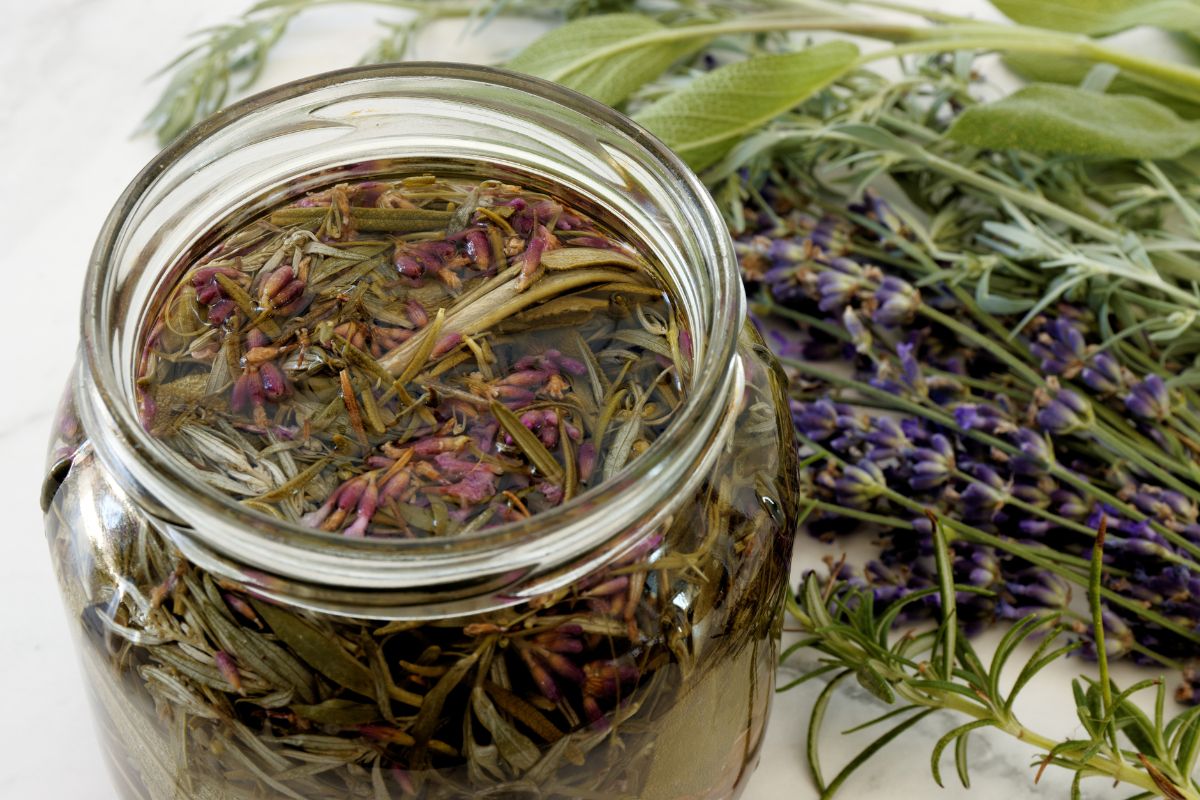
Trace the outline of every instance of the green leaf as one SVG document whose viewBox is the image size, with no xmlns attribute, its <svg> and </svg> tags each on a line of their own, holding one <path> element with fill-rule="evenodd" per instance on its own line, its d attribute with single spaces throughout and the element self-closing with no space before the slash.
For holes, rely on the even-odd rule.
<svg viewBox="0 0 1200 800">
<path fill-rule="evenodd" d="M 993 5 L 1012 20 L 1020 24 L 1090 35 L 1108 34 L 1139 26 L 1154 26 L 1176 31 L 1184 31 L 1200 28 L 1200 5 L 1193 0 L 992 0 Z"/>
<path fill-rule="evenodd" d="M 610 105 L 618 104 L 643 85 L 656 78 L 675 62 L 702 47 L 712 36 L 699 34 L 695 37 L 664 41 L 661 35 L 670 30 L 653 19 L 639 14 L 609 14 L 578 19 L 549 32 L 532 43 L 507 64 L 508 68 L 554 81 Z"/>
<path fill-rule="evenodd" d="M 1047 154 L 1116 159 L 1159 159 L 1180 157 L 1200 145 L 1200 126 L 1181 119 L 1169 109 L 1143 97 L 1127 95 L 1106 95 L 1066 86 L 1036 84 L 1024 88 L 1004 99 L 969 109 L 957 120 L 948 133 L 951 139 L 975 147 L 998 150 L 1012 148 Z"/>
<path fill-rule="evenodd" d="M 872 742 L 844 767 L 838 774 L 822 791 L 820 796 L 821 800 L 827 800 L 834 797 L 844 782 L 860 767 L 868 761 L 880 750 L 938 709 L 931 708 L 914 715 L 891 729 Z"/>
<path fill-rule="evenodd" d="M 1080 85 L 1097 63 L 1087 59 L 1043 54 L 1011 53 L 1004 57 L 1005 64 L 1026 81 L 1072 85 Z M 1200 119 L 1200 103 L 1187 100 L 1188 90 L 1170 82 L 1158 84 L 1144 77 L 1120 71 L 1107 87 L 1107 93 L 1123 95 L 1137 95 L 1145 97 L 1169 108 L 1184 119 Z"/>
<path fill-rule="evenodd" d="M 328 634 L 288 611 L 269 602 L 251 599 L 254 609 L 265 620 L 277 637 L 310 666 L 337 684 L 364 696 L 373 698 L 375 691 L 375 683 L 369 670 L 332 640 Z"/>
<path fill-rule="evenodd" d="M 665 97 L 636 114 L 635 119 L 661 138 L 695 169 L 700 170 L 716 162 L 743 136 L 787 111 L 845 74 L 856 62 L 859 51 L 854 45 L 844 42 L 831 42 L 794 53 L 759 56 L 724 66 L 699 77 L 683 88 Z"/>
<path fill-rule="evenodd" d="M 931 769 L 935 781 L 939 787 L 945 788 L 941 775 L 940 763 L 943 752 L 951 742 L 960 742 L 956 747 L 956 767 L 959 772 L 960 781 L 969 789 L 969 780 L 965 765 L 965 745 L 961 745 L 971 732 L 979 728 L 995 725 L 993 720 L 975 720 L 957 727 L 943 735 L 934 746 L 931 757 Z M 958 752 L 961 746 L 963 755 Z"/>
</svg>

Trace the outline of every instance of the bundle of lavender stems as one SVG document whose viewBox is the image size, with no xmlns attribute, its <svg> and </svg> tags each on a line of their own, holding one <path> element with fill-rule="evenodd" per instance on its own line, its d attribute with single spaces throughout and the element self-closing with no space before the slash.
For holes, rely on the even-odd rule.
<svg viewBox="0 0 1200 800">
<path fill-rule="evenodd" d="M 931 520 L 941 520 L 952 543 L 959 623 L 968 634 L 1050 609 L 1075 622 L 1083 656 L 1096 657 L 1083 597 L 1095 534 L 1104 520 L 1104 645 L 1107 655 L 1181 671 L 1180 702 L 1200 704 L 1200 689 L 1187 665 L 1200 653 L 1200 462 L 1200 406 L 1190 388 L 1171 385 L 1172 360 L 1136 328 L 1125 329 L 1097 311 L 1087 297 L 1064 294 L 1031 313 L 989 313 L 961 283 L 962 272 L 921 253 L 911 232 L 887 203 L 870 193 L 844 207 L 799 199 L 795 187 L 768 182 L 759 192 L 760 203 L 747 207 L 737 247 L 756 322 L 792 377 L 791 413 L 806 456 L 803 479 L 809 498 L 806 534 L 835 543 L 854 537 L 870 541 L 876 552 L 865 564 L 828 561 L 836 577 L 870 592 L 879 608 L 937 584 Z M 937 614 L 940 601 L 936 592 L 905 608 L 899 623 Z"/>
</svg>

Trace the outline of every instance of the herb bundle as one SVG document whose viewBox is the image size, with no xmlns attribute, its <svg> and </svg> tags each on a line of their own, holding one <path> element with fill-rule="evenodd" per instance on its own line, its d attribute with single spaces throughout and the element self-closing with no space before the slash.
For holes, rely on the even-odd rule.
<svg viewBox="0 0 1200 800">
<path fill-rule="evenodd" d="M 973 718 L 936 745 L 934 762 L 954 742 L 965 783 L 967 734 L 988 725 L 1044 749 L 1043 764 L 1132 783 L 1148 796 L 1195 797 L 1196 712 L 1166 720 L 1161 682 L 1151 719 L 1130 698 L 1149 683 L 1120 692 L 1106 678 L 1107 657 L 1125 657 L 1183 670 L 1196 655 L 1200 415 L 1196 361 L 1200 340 L 1195 239 L 1200 232 L 1200 179 L 1193 157 L 1200 106 L 1200 68 L 1124 52 L 1103 37 L 1144 24 L 1188 35 L 1200 28 L 1200 13 L 1192 3 L 994 0 L 1015 24 L 987 23 L 890 2 L 762 2 L 542 6 L 581 17 L 532 44 L 510 66 L 565 84 L 630 112 L 702 172 L 729 215 L 758 319 L 793 375 L 794 423 L 807 444 L 808 530 L 826 538 L 866 530 L 882 538 L 878 557 L 860 570 L 841 564 L 825 587 L 810 576 L 793 609 L 825 663 L 810 677 L 854 675 L 887 702 L 902 697 L 917 715 L 948 708 Z M 1020 727 L 995 682 L 1018 641 L 1041 637 L 1019 683 L 1076 646 L 1100 661 L 1100 680 L 1076 686 L 1080 719 L 1090 739 L 1055 744 Z M 1002 52 L 1012 68 L 1036 84 L 988 104 L 974 74 L 977 53 Z M 985 669 L 964 634 L 999 621 L 1015 623 L 992 667 Z M 865 55 L 844 41 L 803 47 L 783 35 L 797 30 L 855 34 L 885 43 Z M 940 614 L 942 625 L 889 644 L 888 627 Z M 832 795 L 875 746 L 830 783 L 812 766 L 824 796 Z M 900 58 L 904 74 L 889 81 L 863 67 Z M 526 10 L 500 2 L 479 4 L 480 14 Z M 1177 699 L 1191 703 L 1197 696 L 1187 672 Z M 912 725 L 907 719 L 879 740 L 879 747 Z M 1087 589 L 1088 614 L 1069 601 Z"/>
</svg>

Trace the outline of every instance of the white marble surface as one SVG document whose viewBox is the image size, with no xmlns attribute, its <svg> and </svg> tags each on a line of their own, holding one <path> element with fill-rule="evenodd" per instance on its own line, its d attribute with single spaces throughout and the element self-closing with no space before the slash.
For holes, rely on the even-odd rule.
<svg viewBox="0 0 1200 800">
<path fill-rule="evenodd" d="M 76 347 L 80 288 L 93 240 L 118 193 L 157 149 L 151 139 L 130 135 L 162 86 L 146 77 L 181 50 L 188 32 L 225 20 L 249 5 L 248 0 L 41 0 L 34 2 L 4 0 L 0 42 L 0 221 L 3 231 L 0 276 L 9 281 L 1 306 L 6 319 L 3 360 L 11 384 L 0 396 L 0 506 L 9 522 L 0 560 L 0 709 L 0 797 L 102 800 L 113 796 L 101 763 L 48 560 L 37 503 L 42 457 L 51 415 Z M 330 9 L 303 16 L 263 79 L 264 86 L 350 63 L 369 41 L 372 19 L 387 11 Z M 761 764 L 745 796 L 751 800 L 816 798 L 803 762 L 805 718 L 818 686 L 779 696 Z M 937 790 L 928 773 L 929 748 L 952 720 L 935 718 L 911 733 L 845 786 L 844 798 L 921 798 Z M 969 794 L 953 785 L 938 798 L 1067 797 L 1067 781 L 1051 772 L 1038 788 L 1032 785 L 1031 753 L 1019 744 L 987 733 L 974 738 L 975 788 Z M 1021 709 L 1032 726 L 1054 736 L 1077 732 L 1065 683 L 1078 661 L 1053 670 L 1029 692 Z M 490 28 L 486 39 L 463 40 L 448 27 L 421 45 L 420 56 L 450 60 L 482 60 L 496 53 L 496 42 L 520 43 L 537 33 L 530 28 Z M 875 704 L 860 690 L 846 690 L 830 713 L 826 746 L 833 772 L 849 749 L 838 732 L 866 718 Z M 983 9 L 982 0 L 942 0 L 943 9 Z M 808 560 L 822 553 L 809 541 L 799 543 Z M 1094 784 L 1087 797 L 1112 797 L 1107 787 Z"/>
</svg>

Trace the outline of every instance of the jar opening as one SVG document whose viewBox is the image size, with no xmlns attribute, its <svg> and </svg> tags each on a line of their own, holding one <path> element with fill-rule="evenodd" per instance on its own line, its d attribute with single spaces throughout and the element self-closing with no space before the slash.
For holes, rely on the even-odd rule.
<svg viewBox="0 0 1200 800">
<path fill-rule="evenodd" d="M 81 415 L 104 461 L 184 545 L 235 577 L 278 589 L 285 582 L 370 589 L 402 603 L 404 592 L 432 585 L 485 585 L 487 593 L 549 570 L 569 579 L 575 561 L 628 547 L 668 509 L 667 500 L 695 477 L 719 438 L 738 373 L 734 351 L 745 305 L 731 244 L 718 211 L 701 183 L 666 147 L 618 113 L 574 92 L 525 76 L 482 67 L 421 63 L 356 69 L 318 76 L 255 96 L 209 119 L 164 151 L 136 178 L 111 213 L 92 256 L 83 309 L 85 362 L 78 388 Z M 693 329 L 692 387 L 679 413 L 649 448 L 615 477 L 536 517 L 449 539 L 421 540 L 348 539 L 273 519 L 195 481 L 141 426 L 133 405 L 136 354 L 145 320 L 164 278 L 206 235 L 254 209 L 278 205 L 290 194 L 362 173 L 422 169 L 444 172 L 478 165 L 566 189 L 629 226 L 631 235 L 650 246 Z"/>
</svg>

